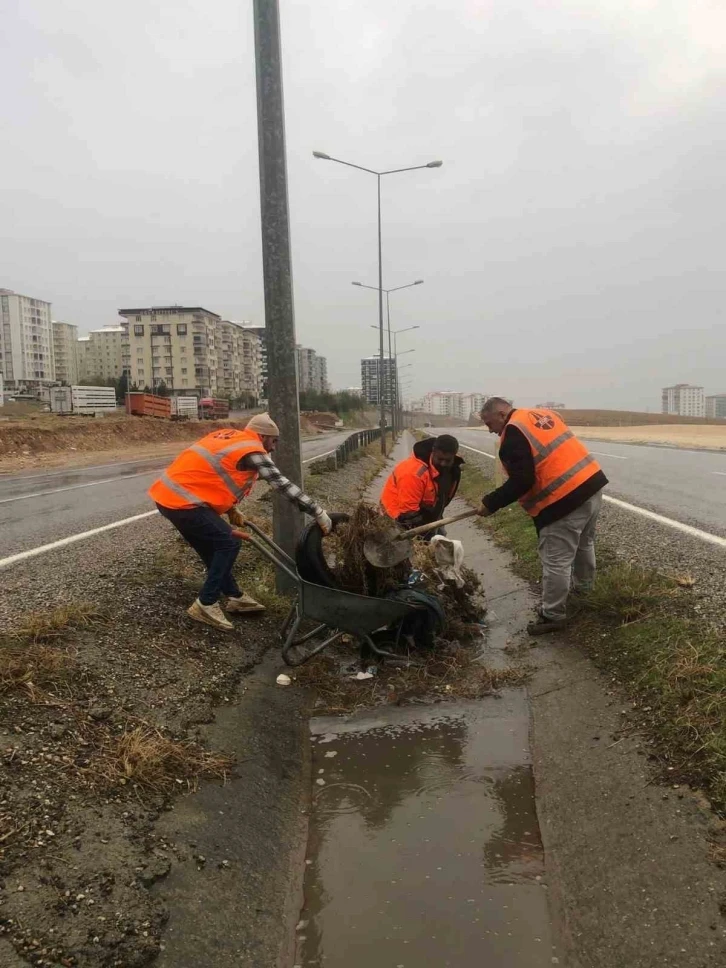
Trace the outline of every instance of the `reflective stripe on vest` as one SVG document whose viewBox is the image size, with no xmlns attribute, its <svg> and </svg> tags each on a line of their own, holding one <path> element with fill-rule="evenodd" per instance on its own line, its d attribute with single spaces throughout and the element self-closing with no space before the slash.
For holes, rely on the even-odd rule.
<svg viewBox="0 0 726 968">
<path fill-rule="evenodd" d="M 556 479 L 536 493 L 530 498 L 523 499 L 521 502 L 524 509 L 529 511 L 546 498 L 552 494 L 587 466 L 596 462 L 593 456 L 588 454 Z"/>
<path fill-rule="evenodd" d="M 183 500 L 193 505 L 204 506 L 205 502 L 181 485 L 174 481 L 164 472 L 159 479 L 166 487 L 175 493 Z"/>
<path fill-rule="evenodd" d="M 519 499 L 521 505 L 531 516 L 536 517 L 546 508 L 567 496 L 600 470 L 599 464 L 582 443 L 567 427 L 557 413 L 546 409 L 540 410 L 521 409 L 514 411 L 507 425 L 516 428 L 528 442 L 532 454 L 535 476 L 533 487 Z"/>
<path fill-rule="evenodd" d="M 245 431 L 212 432 L 183 451 L 149 489 L 149 496 L 159 504 L 173 509 L 179 507 L 209 507 L 221 514 L 225 512 L 249 493 L 258 477 L 257 469 L 239 470 L 238 463 L 249 453 L 265 453 L 258 435 Z"/>
<path fill-rule="evenodd" d="M 239 448 L 239 442 L 235 445 L 224 449 L 217 454 L 213 454 L 198 444 L 194 444 L 188 449 L 194 452 L 207 461 L 232 493 L 237 501 L 243 498 L 250 488 L 238 486 L 223 466 L 222 461 L 222 456 Z"/>
</svg>

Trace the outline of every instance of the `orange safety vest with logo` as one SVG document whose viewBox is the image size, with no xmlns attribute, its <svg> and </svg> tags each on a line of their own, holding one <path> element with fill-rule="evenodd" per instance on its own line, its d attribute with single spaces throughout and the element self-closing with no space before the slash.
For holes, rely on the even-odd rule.
<svg viewBox="0 0 726 968">
<path fill-rule="evenodd" d="M 526 438 L 532 451 L 535 473 L 535 484 L 520 500 L 520 504 L 532 517 L 536 517 L 543 509 L 567 496 L 600 470 L 600 466 L 584 445 L 577 439 L 556 412 L 542 409 L 516 409 L 512 414 L 502 433 L 503 440 L 509 427 L 516 427 Z"/>
<path fill-rule="evenodd" d="M 391 518 L 396 519 L 401 515 L 421 510 L 432 510 L 437 504 L 437 493 L 436 480 L 440 474 L 431 465 L 412 454 L 396 466 L 386 481 L 380 499 L 382 507 Z M 455 481 L 446 503 L 453 498 L 457 486 Z"/>
<path fill-rule="evenodd" d="M 164 507 L 172 509 L 188 509 L 198 506 L 208 506 L 220 514 L 226 513 L 240 500 L 248 494 L 258 477 L 258 471 L 239 471 L 236 466 L 242 458 L 251 453 L 266 453 L 259 435 L 252 431 L 227 429 L 214 431 L 183 451 L 151 487 L 148 492 L 153 500 Z"/>
</svg>

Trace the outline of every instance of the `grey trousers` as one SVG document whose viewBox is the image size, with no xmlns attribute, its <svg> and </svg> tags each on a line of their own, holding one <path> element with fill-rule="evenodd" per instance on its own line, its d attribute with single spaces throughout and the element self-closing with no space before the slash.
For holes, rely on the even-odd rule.
<svg viewBox="0 0 726 968">
<path fill-rule="evenodd" d="M 563 518 L 540 529 L 538 546 L 542 567 L 542 615 L 549 619 L 560 620 L 566 618 L 566 604 L 570 589 L 587 590 L 593 583 L 596 572 L 595 537 L 596 524 L 602 503 L 602 491 L 599 491 L 585 503 Z"/>
</svg>

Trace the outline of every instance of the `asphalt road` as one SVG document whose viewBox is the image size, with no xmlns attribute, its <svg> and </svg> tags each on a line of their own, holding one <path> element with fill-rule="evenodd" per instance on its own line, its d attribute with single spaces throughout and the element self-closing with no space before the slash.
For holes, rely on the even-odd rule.
<svg viewBox="0 0 726 968">
<path fill-rule="evenodd" d="M 153 509 L 146 492 L 158 473 L 172 461 L 168 455 L 163 457 L 55 471 L 42 474 L 26 473 L 0 478 L 0 559 L 8 556 Z M 333 449 L 353 431 L 346 430 L 303 442 L 303 460 L 314 457 Z"/>
<path fill-rule="evenodd" d="M 672 448 L 615 443 L 582 438 L 597 459 L 611 482 L 606 493 L 674 519 L 720 535 L 726 535 L 726 454 Z M 493 455 L 495 438 L 486 431 L 467 428 L 428 428 L 429 433 L 454 433 L 461 443 Z"/>
</svg>

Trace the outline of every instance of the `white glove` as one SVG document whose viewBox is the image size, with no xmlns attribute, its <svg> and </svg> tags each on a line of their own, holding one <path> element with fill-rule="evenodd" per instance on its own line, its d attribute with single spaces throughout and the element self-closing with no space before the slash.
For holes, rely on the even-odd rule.
<svg viewBox="0 0 726 968">
<path fill-rule="evenodd" d="M 324 510 L 315 516 L 315 520 L 325 536 L 331 533 L 333 525 L 331 519 L 325 510 Z"/>
</svg>

